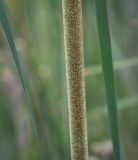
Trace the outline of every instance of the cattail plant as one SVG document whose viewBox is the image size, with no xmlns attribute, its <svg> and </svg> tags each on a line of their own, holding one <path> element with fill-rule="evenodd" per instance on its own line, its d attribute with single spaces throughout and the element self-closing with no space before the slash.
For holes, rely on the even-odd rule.
<svg viewBox="0 0 138 160">
<path fill-rule="evenodd" d="M 40 137 L 36 123 L 35 116 L 33 111 L 32 104 L 29 93 L 27 81 L 24 73 L 23 68 L 20 61 L 14 40 L 11 29 L 9 23 L 8 18 L 6 14 L 4 5 L 2 0 L 0 0 L 0 23 L 2 24 L 7 40 L 9 44 L 9 46 L 11 50 L 12 55 L 16 66 L 18 75 L 19 75 L 20 81 L 21 82 L 24 93 L 24 97 L 25 96 L 28 107 L 29 108 L 27 108 L 30 115 L 30 117 L 35 134 L 37 143 L 40 153 L 41 160 L 42 158 L 43 160 L 42 146 L 40 141 Z"/>
<path fill-rule="evenodd" d="M 101 56 L 103 72 L 105 87 L 106 95 L 108 110 L 108 114 L 110 125 L 111 135 L 114 153 L 115 160 L 120 160 L 122 159 L 121 155 L 120 142 L 119 132 L 118 119 L 117 108 L 116 91 L 114 79 L 113 64 L 112 59 L 112 55 L 111 42 L 110 37 L 108 20 L 107 7 L 106 0 L 95 0 L 96 16 L 97 22 L 97 26 L 99 38 L 99 42 L 101 51 Z"/>
<path fill-rule="evenodd" d="M 68 99 L 69 117 L 70 134 L 71 152 L 71 156 L 73 160 L 87 160 L 88 158 L 87 136 L 86 114 L 85 93 L 84 65 L 83 50 L 83 39 L 82 18 L 82 4 L 81 0 L 63 0 L 63 7 L 64 35 L 65 47 L 66 57 L 65 55 L 66 62 L 66 66 L 67 88 Z"/>
</svg>

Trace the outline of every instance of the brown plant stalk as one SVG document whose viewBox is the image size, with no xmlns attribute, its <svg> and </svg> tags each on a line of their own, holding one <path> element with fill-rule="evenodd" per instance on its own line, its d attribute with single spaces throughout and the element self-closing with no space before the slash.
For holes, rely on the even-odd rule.
<svg viewBox="0 0 138 160">
<path fill-rule="evenodd" d="M 68 99 L 69 117 L 70 136 L 71 150 L 71 154 L 72 160 L 88 160 L 88 154 L 87 133 L 86 112 L 85 91 L 85 85 L 84 70 L 84 66 L 83 45 L 83 38 L 82 17 L 82 4 L 81 0 L 63 0 L 63 10 L 64 32 L 64 38 L 66 57 L 65 55 L 66 62 L 66 66 L 67 88 Z"/>
</svg>

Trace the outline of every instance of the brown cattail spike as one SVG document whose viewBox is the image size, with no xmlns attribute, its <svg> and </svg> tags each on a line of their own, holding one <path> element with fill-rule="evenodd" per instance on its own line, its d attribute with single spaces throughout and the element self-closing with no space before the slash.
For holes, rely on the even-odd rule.
<svg viewBox="0 0 138 160">
<path fill-rule="evenodd" d="M 85 91 L 84 67 L 83 46 L 83 38 L 82 17 L 82 4 L 81 0 L 63 0 L 63 6 L 64 28 L 64 35 L 66 58 L 66 72 L 67 82 L 68 102 L 69 114 L 70 132 L 71 152 L 72 160 L 88 160 L 88 155 L 87 134 L 86 113 Z"/>
</svg>

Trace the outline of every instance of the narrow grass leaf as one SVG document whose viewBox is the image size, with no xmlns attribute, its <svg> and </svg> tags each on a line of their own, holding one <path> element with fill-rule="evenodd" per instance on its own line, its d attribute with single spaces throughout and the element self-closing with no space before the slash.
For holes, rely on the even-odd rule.
<svg viewBox="0 0 138 160">
<path fill-rule="evenodd" d="M 119 136 L 118 125 L 117 110 L 117 106 L 115 90 L 114 78 L 113 69 L 112 57 L 111 50 L 111 45 L 109 31 L 108 19 L 107 15 L 107 11 L 106 0 L 95 0 L 96 12 L 97 23 L 99 39 L 101 52 L 102 64 L 103 71 L 104 77 L 105 87 L 107 100 L 108 112 L 110 124 L 113 147 L 114 152 L 115 160 L 121 160 L 120 145 Z"/>
<path fill-rule="evenodd" d="M 19 77 L 21 81 L 22 86 L 24 91 L 24 93 L 28 106 L 28 110 L 30 114 L 30 116 L 32 123 L 33 127 L 36 137 L 39 149 L 40 149 L 40 153 L 41 151 L 42 153 L 40 140 L 39 136 L 38 131 L 36 124 L 35 117 L 33 112 L 32 105 L 29 95 L 26 79 L 18 56 L 16 48 L 14 41 L 14 40 L 10 27 L 9 22 L 7 16 L 5 12 L 4 6 L 2 0 L 0 0 L 0 20 L 2 25 L 5 32 L 5 34 L 9 44 L 13 58 L 16 66 Z"/>
</svg>

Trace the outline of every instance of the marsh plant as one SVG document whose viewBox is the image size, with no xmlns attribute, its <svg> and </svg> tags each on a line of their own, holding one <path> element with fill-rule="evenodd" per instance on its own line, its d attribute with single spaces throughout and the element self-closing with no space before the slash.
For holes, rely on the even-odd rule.
<svg viewBox="0 0 138 160">
<path fill-rule="evenodd" d="M 87 134 L 86 113 L 85 87 L 84 68 L 83 42 L 83 37 L 82 16 L 82 4 L 81 0 L 64 0 L 63 3 L 64 30 L 64 34 L 65 38 L 64 38 L 66 57 L 66 70 L 68 99 L 69 117 L 70 134 L 71 152 L 72 156 L 71 156 L 73 160 L 88 160 L 88 151 Z"/>
<path fill-rule="evenodd" d="M 60 31 L 64 34 L 64 52 L 66 53 L 61 56 L 64 57 L 65 55 L 65 63 L 62 67 L 66 68 L 66 81 L 67 87 L 68 110 L 70 139 L 71 157 L 72 160 L 89 160 L 88 149 L 88 144 L 86 104 L 85 87 L 85 75 L 84 54 L 84 40 L 85 34 L 83 26 L 83 5 L 82 0 L 62 0 L 62 4 L 60 3 L 60 14 L 63 12 L 63 30 Z M 112 58 L 112 52 L 109 28 L 108 19 L 107 7 L 106 0 L 95 0 L 94 3 L 95 3 L 94 8 L 96 12 L 97 30 L 100 49 L 101 54 L 102 69 L 103 73 L 108 113 L 113 149 L 115 160 L 121 160 L 120 142 L 119 133 L 117 109 L 116 93 L 116 89 L 114 77 Z M 51 159 L 51 153 L 55 154 L 54 159 L 61 159 L 63 152 L 63 145 L 60 149 L 60 156 L 57 156 L 56 145 L 54 147 L 51 145 L 54 140 L 58 143 L 58 138 L 54 134 L 55 131 L 58 131 L 58 135 L 62 135 L 58 128 L 60 126 L 60 122 L 56 118 L 51 123 L 51 118 L 48 113 L 51 112 L 54 117 L 56 114 L 56 107 L 61 105 L 65 106 L 61 103 L 61 99 L 55 108 L 55 103 L 49 102 L 48 92 L 42 92 L 49 87 L 43 87 L 43 84 L 38 84 L 43 88 L 40 93 L 40 95 L 44 95 L 39 99 L 46 99 L 49 106 L 54 106 L 52 109 L 47 107 L 47 111 L 49 111 L 46 115 L 46 118 L 48 131 L 44 132 L 42 128 L 40 135 L 40 132 L 37 121 L 41 117 L 42 113 L 39 112 L 40 116 L 37 120 L 33 109 L 34 100 L 33 102 L 30 95 L 26 78 L 23 68 L 20 62 L 13 36 L 4 6 L 3 2 L 4 1 L 0 0 L 0 20 L 8 42 L 10 47 L 11 51 L 17 70 L 22 86 L 24 94 L 26 99 L 28 111 L 30 114 L 31 121 L 33 126 L 39 151 L 41 156 L 39 156 L 40 159 L 44 159 L 44 145 L 42 140 L 39 140 L 45 135 L 43 134 L 47 133 L 47 137 L 46 139 L 49 144 L 50 152 L 48 149 L 47 153 Z M 58 16 L 48 10 L 48 6 L 45 10 L 43 3 L 35 2 L 36 6 L 32 1 L 32 5 L 36 11 L 37 6 L 42 6 L 43 10 L 37 13 L 41 15 L 45 11 L 47 16 L 52 15 L 52 17 L 48 20 L 51 25 L 50 31 L 44 30 L 45 26 L 41 25 L 42 29 L 42 33 L 46 33 L 54 37 L 55 47 L 53 59 L 52 63 L 60 64 L 59 55 L 55 58 L 56 49 L 59 47 L 61 39 L 55 34 L 53 34 L 54 27 L 53 22 L 54 20 L 57 25 L 59 22 Z M 47 67 L 43 64 L 39 69 L 41 77 L 45 85 L 44 81 L 45 76 L 51 85 L 51 71 L 47 70 L 46 72 Z M 56 1 L 46 1 L 45 3 L 50 7 L 55 9 L 55 5 L 59 5 Z M 58 76 L 57 80 L 60 84 L 62 79 L 60 74 L 61 70 L 58 70 L 55 65 L 53 71 L 57 71 Z M 51 47 L 48 52 L 52 53 L 53 44 L 51 38 L 50 40 L 46 42 L 47 46 L 45 47 Z M 26 9 L 24 14 L 29 13 L 28 17 L 31 19 L 30 17 L 36 15 L 36 12 L 31 14 L 31 11 L 26 12 Z M 53 95 L 57 92 L 54 86 L 53 89 L 51 98 L 54 102 L 54 97 Z M 45 51 L 44 46 L 42 42 L 39 43 L 38 37 L 37 42 L 38 45 L 43 45 L 41 49 Z M 70 154 L 70 151 L 66 151 L 68 152 L 64 152 L 65 158 L 68 153 Z M 37 50 L 33 49 L 29 52 L 40 52 Z M 39 60 L 39 55 L 36 59 L 36 65 Z M 35 20 L 32 24 L 37 27 Z M 32 32 L 37 36 L 39 37 L 36 32 Z M 40 106 L 35 110 L 39 111 Z M 42 57 L 41 64 L 44 61 Z M 41 24 L 45 24 L 43 20 Z M 35 102 L 40 105 L 40 102 Z M 46 30 L 48 28 L 46 23 Z M 55 73 L 53 77 L 56 78 Z M 43 42 L 45 41 L 44 35 Z M 93 48 L 96 47 L 92 44 Z M 53 138 L 48 138 L 51 136 Z M 37 15 L 35 18 L 37 19 Z M 29 25 L 33 28 L 33 26 Z M 57 31 L 59 31 L 56 27 Z M 45 71 L 42 73 L 41 71 Z M 58 123 L 58 127 L 56 126 Z M 48 56 L 45 57 L 49 58 Z"/>
</svg>

